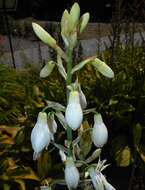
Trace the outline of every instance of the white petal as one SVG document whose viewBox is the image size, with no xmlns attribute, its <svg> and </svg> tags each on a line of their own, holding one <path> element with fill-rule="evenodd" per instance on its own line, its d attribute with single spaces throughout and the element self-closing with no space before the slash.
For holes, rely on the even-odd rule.
<svg viewBox="0 0 145 190">
<path fill-rule="evenodd" d="M 50 131 L 49 133 L 47 124 L 45 127 L 43 124 L 43 127 L 39 125 L 37 125 L 33 128 L 32 132 L 31 137 L 32 146 L 35 152 L 39 152 L 43 150 L 43 148 L 49 144 L 50 140 Z"/>
<path fill-rule="evenodd" d="M 83 115 L 82 110 L 80 104 L 75 104 L 76 103 L 72 104 L 68 104 L 67 109 L 66 107 L 65 117 L 67 124 L 74 130 L 76 130 L 81 124 L 83 119 Z"/>
<path fill-rule="evenodd" d="M 51 138 L 51 134 L 48 127 L 47 121 L 47 117 L 46 113 L 40 112 L 38 116 L 37 122 L 36 123 L 32 131 L 31 135 L 31 139 L 32 147 L 34 151 L 34 156 L 33 154 L 34 159 L 37 159 L 40 155 L 41 151 L 46 147 L 46 149 L 49 144 L 52 137 Z"/>
<path fill-rule="evenodd" d="M 92 136 L 92 140 L 96 147 L 103 147 L 106 142 L 107 142 L 108 136 L 108 132 L 106 127 L 103 122 L 99 124 L 95 124 L 93 128 Z"/>
</svg>

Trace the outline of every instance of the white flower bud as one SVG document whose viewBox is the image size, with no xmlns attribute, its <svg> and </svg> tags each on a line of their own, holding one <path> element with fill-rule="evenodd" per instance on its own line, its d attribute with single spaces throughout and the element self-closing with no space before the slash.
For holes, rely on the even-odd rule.
<svg viewBox="0 0 145 190">
<path fill-rule="evenodd" d="M 79 127 L 82 122 L 83 118 L 83 115 L 82 110 L 80 104 L 80 100 L 79 93 L 76 91 L 71 91 L 70 93 L 69 100 L 66 110 L 65 114 L 65 118 L 68 125 L 74 130 L 75 130 Z"/>
<path fill-rule="evenodd" d="M 72 157 L 68 157 L 66 162 L 65 171 L 65 180 L 67 185 L 69 189 L 72 188 L 77 188 L 79 181 L 80 177 L 79 172 L 75 165 L 73 161 L 73 158 Z"/>
<path fill-rule="evenodd" d="M 96 114 L 94 117 L 94 125 L 92 133 L 92 140 L 96 147 L 103 147 L 106 142 L 107 142 L 108 136 L 108 132 L 106 127 L 104 123 L 103 122 L 102 118 L 100 114 Z"/>
<path fill-rule="evenodd" d="M 41 151 L 45 148 L 47 148 L 49 144 L 51 139 L 52 139 L 52 135 L 49 130 L 47 122 L 47 114 L 44 112 L 40 112 L 38 116 L 37 121 L 32 131 L 31 135 L 31 139 L 32 147 L 34 151 L 33 158 L 35 160 L 40 157 Z"/>
</svg>

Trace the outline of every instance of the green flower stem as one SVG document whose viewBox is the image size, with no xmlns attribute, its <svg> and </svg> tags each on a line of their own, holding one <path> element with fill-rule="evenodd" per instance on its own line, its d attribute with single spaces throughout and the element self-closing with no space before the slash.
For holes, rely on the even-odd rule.
<svg viewBox="0 0 145 190">
<path fill-rule="evenodd" d="M 67 69 L 67 74 L 66 87 L 72 83 L 72 76 L 71 72 L 72 68 L 72 49 L 70 48 L 68 48 L 68 54 Z M 70 142 L 72 142 L 72 130 L 68 125 L 67 130 L 67 141 L 71 144 Z M 68 104 L 70 90 L 67 88 L 66 90 L 67 102 Z M 71 156 L 72 153 L 71 152 L 70 146 L 68 149 L 68 156 Z"/>
</svg>

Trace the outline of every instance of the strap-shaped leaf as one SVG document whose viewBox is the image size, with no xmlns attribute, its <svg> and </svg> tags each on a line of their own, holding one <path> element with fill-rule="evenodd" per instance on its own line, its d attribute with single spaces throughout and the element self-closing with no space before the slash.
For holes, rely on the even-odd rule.
<svg viewBox="0 0 145 190">
<path fill-rule="evenodd" d="M 96 59 L 96 56 L 91 56 L 93 57 L 90 57 L 84 60 L 75 66 L 74 67 L 72 70 L 71 74 L 72 72 L 72 74 L 77 71 L 84 67 L 86 64 Z"/>
<path fill-rule="evenodd" d="M 62 145 L 55 143 L 53 143 L 54 146 L 58 148 L 58 149 L 63 151 L 63 152 L 67 153 L 67 148 Z"/>
<path fill-rule="evenodd" d="M 42 110 L 44 111 L 49 108 L 52 108 L 56 110 L 65 112 L 65 106 L 62 105 L 56 102 L 52 101 L 46 100 L 47 106 Z"/>
</svg>

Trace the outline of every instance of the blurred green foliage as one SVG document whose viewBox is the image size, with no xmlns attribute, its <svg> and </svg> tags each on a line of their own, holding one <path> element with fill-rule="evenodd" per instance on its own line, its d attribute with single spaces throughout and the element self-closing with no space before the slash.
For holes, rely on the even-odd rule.
<svg viewBox="0 0 145 190">
<path fill-rule="evenodd" d="M 32 189 L 36 186 L 45 183 L 45 179 L 52 181 L 54 177 L 62 178 L 62 164 L 59 157 L 55 157 L 56 153 L 55 149 L 51 144 L 48 151 L 44 151 L 37 164 L 32 160 L 32 155 L 33 153 L 30 142 L 30 136 L 32 128 L 36 121 L 38 112 L 47 104 L 47 100 L 55 101 L 65 105 L 65 83 L 54 68 L 53 74 L 45 79 L 40 78 L 38 69 L 31 67 L 25 71 L 17 71 L 1 64 L 0 69 L 0 153 L 0 189 Z M 145 163 L 145 53 L 143 49 L 138 47 L 134 49 L 128 47 L 115 50 L 113 56 L 111 49 L 106 50 L 101 58 L 112 68 L 115 73 L 115 79 L 108 79 L 102 76 L 88 64 L 78 74 L 79 81 L 82 85 L 82 89 L 86 96 L 88 103 L 88 108 L 94 107 L 98 112 L 102 113 L 106 125 L 109 129 L 109 140 L 106 146 L 110 157 L 114 160 L 118 167 L 126 167 L 135 161 L 139 172 L 140 170 L 144 176 L 145 170 L 144 161 Z M 91 146 L 89 142 L 90 134 L 85 133 L 82 137 L 80 142 L 81 154 L 79 155 L 81 159 L 84 159 L 88 153 Z M 64 134 L 61 127 L 60 127 L 56 137 L 56 141 L 63 141 L 63 136 Z M 86 118 L 91 126 L 93 122 L 92 116 L 87 115 Z"/>
</svg>

